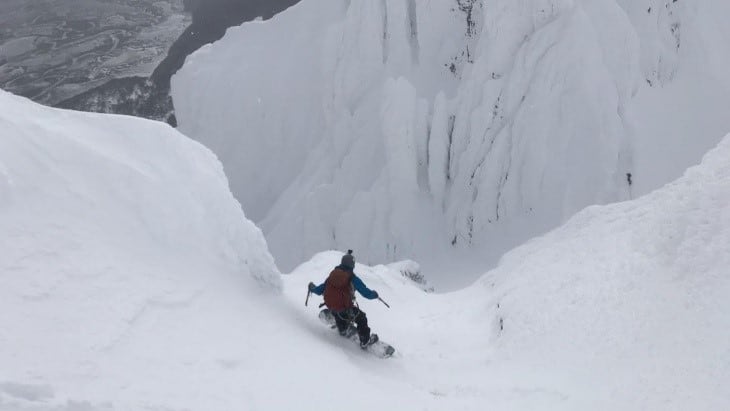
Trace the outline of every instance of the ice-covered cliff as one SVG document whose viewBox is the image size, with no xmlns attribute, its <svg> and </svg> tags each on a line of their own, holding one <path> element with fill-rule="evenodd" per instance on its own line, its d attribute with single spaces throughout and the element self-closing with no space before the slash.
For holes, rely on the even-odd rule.
<svg viewBox="0 0 730 411">
<path fill-rule="evenodd" d="M 721 77 L 730 52 L 722 47 L 730 32 L 718 19 L 730 6 L 719 0 L 701 2 L 600 0 L 465 0 L 323 1 L 305 0 L 269 21 L 248 23 L 229 31 L 222 40 L 195 53 L 173 80 L 173 94 L 181 130 L 211 148 L 222 160 L 234 192 L 249 216 L 259 223 L 281 268 L 288 269 L 322 248 L 356 248 L 364 261 L 379 262 L 413 257 L 427 267 L 440 261 L 494 260 L 507 249 L 558 224 L 587 205 L 625 199 L 645 193 L 680 175 L 730 128 L 725 108 L 730 109 L 729 83 Z"/>
</svg>

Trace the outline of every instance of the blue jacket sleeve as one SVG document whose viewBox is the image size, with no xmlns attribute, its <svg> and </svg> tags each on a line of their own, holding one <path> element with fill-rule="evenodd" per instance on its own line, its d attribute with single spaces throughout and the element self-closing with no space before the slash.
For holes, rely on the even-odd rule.
<svg viewBox="0 0 730 411">
<path fill-rule="evenodd" d="M 326 281 L 324 282 L 318 286 L 317 286 L 311 291 L 314 293 L 318 295 L 322 295 L 325 289 L 325 287 Z"/>
<path fill-rule="evenodd" d="M 352 283 L 356 291 L 357 291 L 364 297 L 368 299 L 374 299 L 378 298 L 378 293 L 368 288 L 358 276 L 353 273 Z"/>
</svg>

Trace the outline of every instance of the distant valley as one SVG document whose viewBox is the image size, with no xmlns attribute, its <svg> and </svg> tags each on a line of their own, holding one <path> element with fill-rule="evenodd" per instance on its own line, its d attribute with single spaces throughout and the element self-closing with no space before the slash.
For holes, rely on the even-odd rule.
<svg viewBox="0 0 730 411">
<path fill-rule="evenodd" d="M 85 111 L 126 114 L 164 121 L 176 126 L 173 106 L 169 93 L 170 78 L 183 64 L 187 56 L 202 46 L 220 39 L 228 28 L 260 17 L 266 19 L 295 4 L 300 0 L 106 0 L 43 0 L 30 3 L 24 0 L 5 0 L 0 6 L 0 88 L 48 105 Z"/>
<path fill-rule="evenodd" d="M 111 79 L 132 76 L 148 76 L 165 57 L 169 47 L 191 22 L 191 17 L 185 13 L 182 0 L 114 0 L 110 1 L 92 0 L 4 0 L 0 5 L 0 86 L 6 90 L 48 105 L 53 105 L 107 82 Z"/>
</svg>

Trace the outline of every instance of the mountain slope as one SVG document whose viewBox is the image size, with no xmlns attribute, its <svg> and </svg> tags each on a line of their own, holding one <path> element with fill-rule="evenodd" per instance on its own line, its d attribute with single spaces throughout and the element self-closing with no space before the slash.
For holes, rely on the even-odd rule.
<svg viewBox="0 0 730 411">
<path fill-rule="evenodd" d="M 426 409 L 650 410 L 724 410 L 730 403 L 730 395 L 724 387 L 730 379 L 730 363 L 726 359 L 729 334 L 730 280 L 725 273 L 730 260 L 730 135 L 698 165 L 688 170 L 682 178 L 638 200 L 584 209 L 562 226 L 507 253 L 495 269 L 483 275 L 474 285 L 453 293 L 418 296 L 408 287 L 399 287 L 386 267 L 357 267 L 368 283 L 393 305 L 390 310 L 365 302 L 372 326 L 399 348 L 402 369 L 389 376 L 412 385 L 406 392 L 429 392 Z M 285 282 L 285 294 L 294 301 L 314 273 L 326 273 L 339 254 L 324 254 L 297 268 Z"/>
<path fill-rule="evenodd" d="M 0 320 L 0 355 L 3 366 L 0 375 L 0 409 L 132 409 L 158 406 L 160 399 L 176 405 L 175 387 L 198 385 L 209 367 L 215 370 L 233 348 L 261 349 L 257 341 L 231 343 L 231 337 L 212 331 L 228 318 L 233 327 L 258 332 L 267 325 L 253 317 L 246 321 L 236 316 L 235 310 L 248 310 L 275 300 L 282 282 L 260 231 L 244 215 L 228 189 L 222 168 L 211 152 L 163 124 L 129 117 L 85 114 L 47 108 L 0 91 L 0 248 L 1 311 Z M 206 365 L 198 367 L 184 359 L 195 359 Z M 207 398 L 206 403 L 215 404 L 215 398 Z M 227 306 L 220 301 L 240 302 Z"/>
<path fill-rule="evenodd" d="M 494 356 L 529 365 L 534 372 L 560 378 L 567 374 L 580 378 L 584 375 L 592 395 L 583 398 L 588 409 L 725 409 L 730 403 L 730 396 L 721 387 L 730 377 L 730 362 L 720 359 L 726 357 L 729 320 L 727 297 L 730 293 L 730 281 L 725 274 L 730 258 L 730 164 L 728 160 L 730 137 L 725 137 L 719 146 L 706 155 L 700 166 L 690 168 L 683 177 L 640 199 L 608 206 L 587 208 L 558 229 L 507 254 L 497 269 L 480 279 L 473 292 L 496 296 L 484 307 L 489 312 L 495 311 L 503 326 Z"/>
<path fill-rule="evenodd" d="M 726 53 L 710 53 L 729 33 L 725 26 L 707 23 L 727 7 L 719 0 L 699 4 L 656 0 L 646 8 L 635 2 L 611 0 L 551 1 L 443 1 L 400 0 L 384 2 L 358 1 L 339 3 L 304 1 L 267 22 L 253 22 L 232 30 L 220 41 L 195 53 L 173 80 L 173 95 L 182 131 L 210 147 L 220 157 L 230 177 L 232 190 L 254 221 L 259 223 L 279 264 L 286 270 L 321 248 L 357 248 L 365 261 L 380 262 L 412 257 L 434 273 L 447 258 L 465 265 L 494 262 L 504 251 L 560 223 L 585 206 L 638 197 L 678 176 L 718 141 L 730 125 L 723 108 L 729 105 L 727 86 L 702 72 L 721 73 L 728 61 Z M 472 275 L 461 278 L 432 278 L 442 286 L 457 286 L 476 278 Z M 709 100 L 702 93 L 687 95 L 685 87 L 674 84 L 689 84 L 702 90 L 717 90 Z M 696 110 L 656 108 L 659 101 L 677 101 Z M 657 149 L 666 142 L 672 149 Z"/>
<path fill-rule="evenodd" d="M 318 322 L 315 297 L 303 308 L 307 282 L 323 280 L 343 254 L 324 252 L 280 277 L 259 230 L 247 221 L 228 190 L 220 165 L 209 151 L 162 124 L 127 117 L 84 114 L 46 108 L 0 92 L 0 280 L 0 410 L 66 411 L 127 409 L 202 410 L 317 408 L 363 410 L 399 408 L 407 410 L 482 409 L 601 410 L 727 410 L 730 373 L 727 352 L 730 281 L 725 274 L 730 258 L 730 136 L 679 180 L 639 200 L 585 209 L 561 227 L 506 254 L 497 268 L 463 291 L 430 295 L 397 271 L 399 267 L 356 265 L 356 272 L 391 305 L 390 309 L 376 301 L 359 300 L 373 330 L 399 350 L 395 358 L 375 359 Z"/>
</svg>

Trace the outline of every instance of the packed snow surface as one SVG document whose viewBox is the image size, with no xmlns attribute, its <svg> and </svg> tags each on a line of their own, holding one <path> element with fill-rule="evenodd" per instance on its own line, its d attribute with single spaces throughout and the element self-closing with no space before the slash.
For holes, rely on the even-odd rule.
<svg viewBox="0 0 730 411">
<path fill-rule="evenodd" d="M 730 136 L 680 179 L 638 200 L 584 209 L 563 226 L 508 253 L 498 266 L 465 290 L 446 294 L 427 293 L 410 279 L 419 266 L 411 261 L 385 266 L 356 265 L 356 272 L 392 306 L 359 299 L 374 331 L 397 348 L 396 356 L 383 361 L 360 350 L 317 321 L 317 297 L 304 306 L 307 282 L 321 282 L 343 254 L 333 251 L 317 254 L 287 275 L 279 275 L 259 230 L 247 220 L 228 189 L 220 164 L 208 150 L 161 124 L 133 118 L 75 113 L 46 108 L 0 92 L 0 385 L 0 409 L 17 411 L 162 410 L 409 410 L 727 410 L 730 406 L 730 315 Z"/>
<path fill-rule="evenodd" d="M 559 224 L 588 205 L 635 198 L 677 178 L 730 130 L 730 85 L 725 74 L 730 63 L 730 29 L 722 17 L 730 14 L 730 3 L 725 0 L 683 1 L 665 0 L 442 0 L 335 1 L 305 0 L 267 22 L 251 22 L 230 30 L 222 40 L 195 53 L 173 80 L 174 101 L 181 131 L 211 148 L 222 160 L 234 192 L 251 219 L 259 224 L 280 267 L 286 271 L 319 250 L 356 248 L 364 262 L 380 263 L 414 258 L 443 290 L 471 282 L 474 275 L 448 276 L 442 261 L 458 261 L 462 267 L 495 262 L 505 251 Z"/>
</svg>

